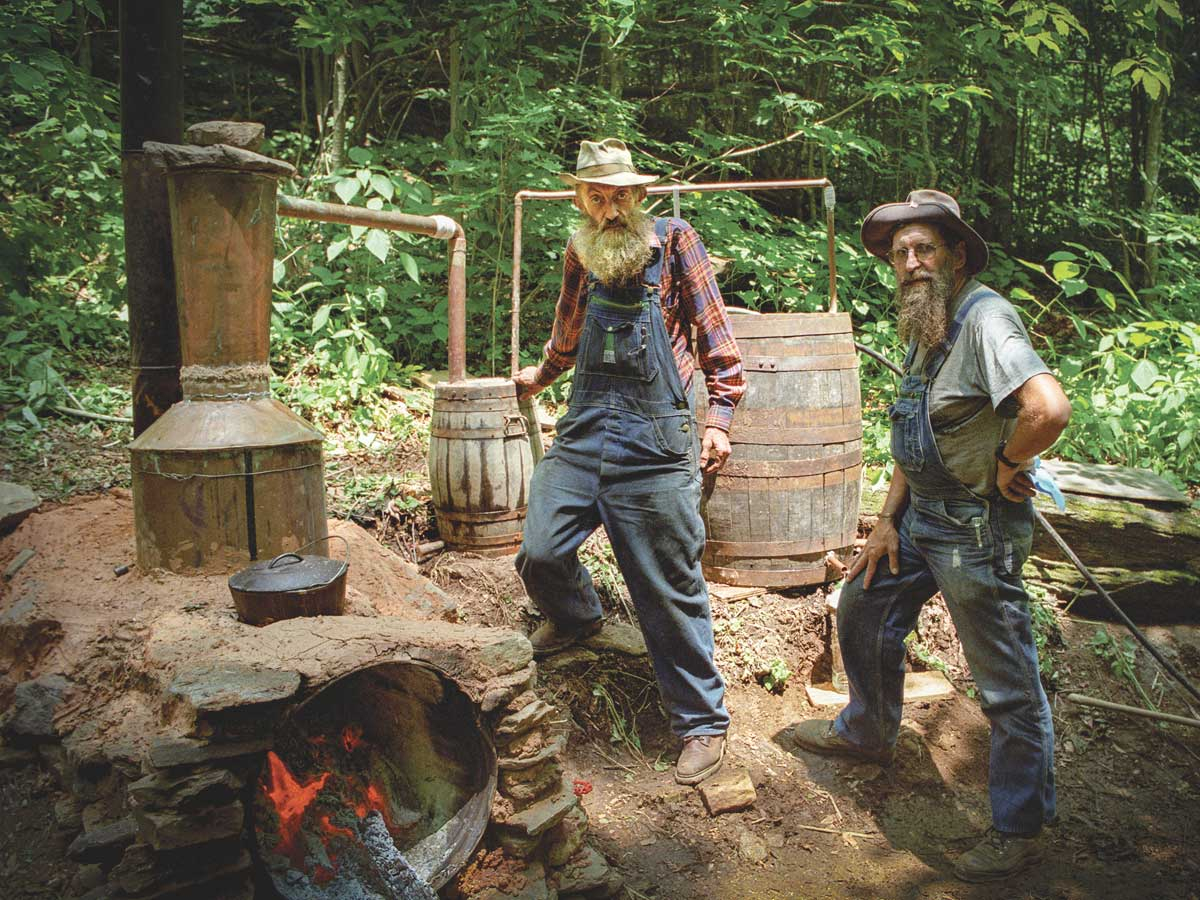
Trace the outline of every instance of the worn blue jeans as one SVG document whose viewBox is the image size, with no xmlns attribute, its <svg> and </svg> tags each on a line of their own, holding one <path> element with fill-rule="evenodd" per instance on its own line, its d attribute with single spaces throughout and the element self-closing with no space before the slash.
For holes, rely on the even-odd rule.
<svg viewBox="0 0 1200 900">
<path fill-rule="evenodd" d="M 1019 575 L 1032 541 L 1032 506 L 1000 500 L 925 500 L 913 495 L 898 525 L 900 537 L 899 575 L 891 575 L 886 556 L 879 561 L 869 590 L 864 590 L 862 573 L 843 587 L 837 617 L 840 644 L 852 700 L 835 722 L 837 731 L 847 740 L 874 751 L 894 746 L 901 716 L 905 654 L 904 638 L 914 629 L 922 604 L 941 589 L 980 695 L 982 709 L 991 724 L 989 787 L 994 827 L 1009 834 L 1034 834 L 1055 816 L 1052 716 L 1040 681 L 1028 599 Z"/>
<path fill-rule="evenodd" d="M 673 732 L 680 736 L 724 734 L 730 722 L 724 703 L 724 683 L 715 666 L 712 624 L 707 588 L 699 562 L 706 536 L 699 511 L 701 483 L 694 435 L 641 415 L 599 406 L 571 410 L 560 422 L 556 442 L 534 470 L 523 543 L 515 564 L 530 596 L 545 616 L 569 629 L 599 619 L 603 611 L 590 576 L 578 560 L 577 549 L 596 528 L 604 526 L 635 607 Z"/>
</svg>

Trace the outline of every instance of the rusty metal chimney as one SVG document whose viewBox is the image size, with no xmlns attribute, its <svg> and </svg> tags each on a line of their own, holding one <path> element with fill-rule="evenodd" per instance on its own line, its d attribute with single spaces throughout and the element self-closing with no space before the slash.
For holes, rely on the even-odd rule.
<svg viewBox="0 0 1200 900">
<path fill-rule="evenodd" d="M 291 165 L 221 141 L 257 142 L 263 132 L 246 131 L 246 123 L 208 123 L 189 132 L 189 138 L 207 146 L 145 143 L 145 154 L 160 157 L 167 170 L 182 363 L 182 398 L 130 445 L 138 564 L 143 569 L 163 568 L 173 571 L 225 571 L 255 559 L 298 548 L 327 534 L 321 433 L 269 394 L 269 330 L 277 181 L 295 174 Z"/>
</svg>

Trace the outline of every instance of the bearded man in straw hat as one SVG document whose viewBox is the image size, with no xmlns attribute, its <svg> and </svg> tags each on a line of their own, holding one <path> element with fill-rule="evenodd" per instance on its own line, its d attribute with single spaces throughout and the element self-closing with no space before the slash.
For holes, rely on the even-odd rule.
<svg viewBox="0 0 1200 900">
<path fill-rule="evenodd" d="M 533 473 L 523 542 L 515 564 L 529 594 L 547 620 L 530 638 L 536 656 L 550 655 L 600 631 L 603 611 L 589 572 L 578 561 L 577 548 L 600 526 L 604 526 L 635 607 L 673 731 L 684 741 L 674 776 L 680 784 L 695 784 L 716 773 L 722 763 L 729 717 L 724 704 L 724 683 L 716 667 L 709 598 L 699 562 L 706 536 L 700 514 L 701 473 L 716 473 L 731 453 L 727 433 L 735 407 L 745 390 L 741 360 L 706 251 L 695 231 L 682 219 L 651 218 L 641 208 L 651 176 L 637 173 L 625 143 L 614 138 L 581 144 L 575 173 L 559 176 L 577 189 L 574 202 L 584 218 L 566 246 L 563 280 L 552 331 L 540 365 L 527 367 L 514 376 L 521 398 L 531 397 L 574 365 L 569 410 L 558 422 L 555 442 Z M 697 439 L 690 381 L 697 366 L 705 377 L 709 399 L 702 439 Z"/>
<path fill-rule="evenodd" d="M 921 607 L 939 589 L 944 595 L 991 726 L 990 789 L 993 824 L 981 842 L 957 860 L 954 874 L 967 881 L 987 881 L 1012 875 L 1040 861 L 1039 830 L 1055 816 L 1052 717 L 1040 680 L 1028 600 L 1020 575 L 1032 538 L 1034 485 L 1027 471 L 1035 456 L 1054 443 L 1067 424 L 1071 408 L 1058 382 L 1036 354 L 1012 304 L 973 278 L 987 263 L 987 245 L 961 217 L 957 201 L 938 190 L 916 190 L 904 202 L 881 205 L 867 214 L 861 236 L 867 250 L 891 264 L 896 276 L 900 334 L 909 344 L 899 395 L 890 409 L 894 474 L 878 523 L 848 573 L 836 614 L 840 647 L 850 687 L 850 703 L 834 721 L 811 719 L 793 726 L 792 737 L 805 750 L 890 763 L 901 718 L 906 636 L 914 630 Z"/>
</svg>

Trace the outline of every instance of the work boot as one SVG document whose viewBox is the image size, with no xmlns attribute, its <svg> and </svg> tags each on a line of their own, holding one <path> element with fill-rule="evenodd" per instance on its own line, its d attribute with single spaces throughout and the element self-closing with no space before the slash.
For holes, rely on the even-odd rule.
<svg viewBox="0 0 1200 900">
<path fill-rule="evenodd" d="M 674 776 L 677 783 L 685 785 L 695 785 L 716 773 L 722 766 L 725 747 L 725 735 L 702 735 L 684 738 L 684 744 L 677 763 Z"/>
<path fill-rule="evenodd" d="M 894 759 L 894 750 L 868 750 L 853 743 L 839 735 L 834 726 L 834 720 L 810 719 L 799 722 L 791 728 L 791 734 L 797 745 L 804 749 L 823 755 L 847 756 L 882 765 L 889 765 Z"/>
<path fill-rule="evenodd" d="M 549 620 L 534 631 L 529 638 L 535 657 L 544 657 L 561 651 L 598 633 L 603 626 L 605 619 L 601 618 L 574 628 L 565 628 Z"/>
<path fill-rule="evenodd" d="M 955 877 L 968 882 L 983 882 L 1007 878 L 1042 862 L 1042 848 L 1037 836 L 1028 837 L 1000 832 L 990 827 L 983 840 L 956 860 L 954 871 Z"/>
</svg>

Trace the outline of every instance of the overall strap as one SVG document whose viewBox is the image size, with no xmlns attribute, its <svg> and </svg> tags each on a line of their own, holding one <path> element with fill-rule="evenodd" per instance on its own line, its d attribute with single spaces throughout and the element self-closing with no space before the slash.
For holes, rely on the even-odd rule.
<svg viewBox="0 0 1200 900">
<path fill-rule="evenodd" d="M 931 382 L 935 379 L 940 369 L 947 359 L 961 332 L 968 314 L 982 300 L 999 296 L 995 291 L 983 285 L 979 285 L 968 295 L 960 305 L 948 329 L 945 339 L 931 351 L 924 368 L 926 378 Z"/>
<path fill-rule="evenodd" d="M 660 244 L 645 270 L 642 281 L 648 286 L 656 287 L 660 285 L 663 265 L 667 251 L 667 232 L 669 221 L 666 217 L 654 217 L 654 232 Z"/>
</svg>

